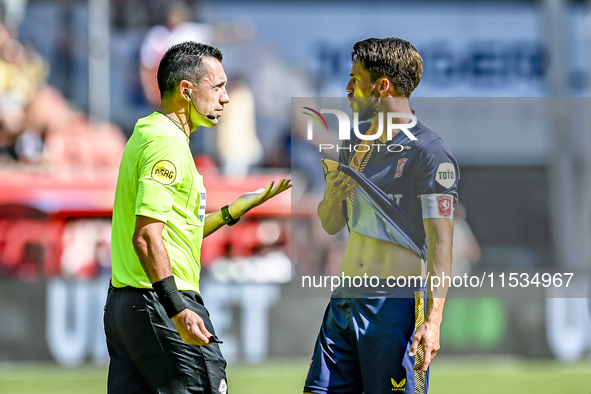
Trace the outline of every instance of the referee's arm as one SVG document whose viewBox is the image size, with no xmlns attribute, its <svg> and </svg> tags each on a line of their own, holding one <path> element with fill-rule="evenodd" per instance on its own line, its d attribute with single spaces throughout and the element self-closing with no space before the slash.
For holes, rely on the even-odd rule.
<svg viewBox="0 0 591 394">
<path fill-rule="evenodd" d="M 150 281 L 153 284 L 167 278 L 172 277 L 172 270 L 170 264 L 169 257 L 162 238 L 162 232 L 164 227 L 164 223 L 155 219 L 140 215 L 136 215 L 136 221 L 134 234 L 132 242 L 136 253 L 144 270 Z M 199 345 L 208 344 L 212 334 L 208 332 L 202 319 L 194 312 L 187 308 L 182 309 L 175 315 L 171 317 L 183 341 L 190 344 Z"/>
<path fill-rule="evenodd" d="M 168 254 L 163 242 L 162 233 L 165 223 L 158 220 L 144 216 L 137 215 L 133 240 L 133 246 L 143 268 L 151 283 L 154 283 L 172 275 L 172 272 Z"/>
</svg>

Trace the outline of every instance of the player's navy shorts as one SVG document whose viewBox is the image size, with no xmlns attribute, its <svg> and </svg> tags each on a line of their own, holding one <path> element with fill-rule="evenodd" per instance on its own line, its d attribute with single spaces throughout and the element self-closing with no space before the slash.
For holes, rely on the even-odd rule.
<svg viewBox="0 0 591 394">
<path fill-rule="evenodd" d="M 226 394 L 227 390 L 225 370 L 226 362 L 222 355 L 218 344 L 202 346 L 190 345 L 182 341 L 172 320 L 167 315 L 153 290 L 129 287 L 115 288 L 111 286 L 105 307 L 104 324 L 110 360 L 108 379 L 108 394 L 161 393 L 175 393 Z M 191 291 L 180 291 L 182 296 L 188 307 L 202 318 L 208 331 L 215 335 L 208 313 L 199 294 Z"/>
<path fill-rule="evenodd" d="M 389 288 L 381 285 L 376 288 L 339 287 L 334 292 L 325 313 L 305 384 L 304 391 L 321 394 L 393 394 L 427 394 L 429 370 L 425 375 L 420 371 L 413 371 L 414 365 L 422 362 L 424 355 L 421 345 L 414 358 L 408 356 L 415 329 L 424 321 L 426 310 L 425 298 L 426 287 Z"/>
</svg>

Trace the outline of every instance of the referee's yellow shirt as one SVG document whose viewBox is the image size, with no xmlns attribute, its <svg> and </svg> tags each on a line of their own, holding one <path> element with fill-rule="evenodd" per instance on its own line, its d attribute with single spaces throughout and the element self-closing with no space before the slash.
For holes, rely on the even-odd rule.
<svg viewBox="0 0 591 394">
<path fill-rule="evenodd" d="M 155 112 L 138 121 L 126 146 L 120 166 L 113 213 L 111 254 L 112 258 L 112 284 L 116 287 L 132 286 L 138 288 L 152 288 L 151 284 L 135 252 L 132 242 L 137 214 L 165 222 L 162 237 L 168 253 L 173 274 L 179 290 L 190 290 L 199 292 L 200 258 L 205 211 L 206 195 L 202 176 L 197 172 L 189 146 L 189 140 L 185 133 L 163 114 Z"/>
</svg>

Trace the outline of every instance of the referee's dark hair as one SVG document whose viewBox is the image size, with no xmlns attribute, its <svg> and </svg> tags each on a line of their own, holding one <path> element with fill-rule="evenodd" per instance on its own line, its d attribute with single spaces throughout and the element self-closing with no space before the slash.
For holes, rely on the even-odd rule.
<svg viewBox="0 0 591 394">
<path fill-rule="evenodd" d="M 423 60 L 420 54 L 412 44 L 402 39 L 392 37 L 380 39 L 376 38 L 371 38 L 355 43 L 353 47 L 352 56 L 352 62 L 358 61 L 364 69 L 369 72 L 371 81 L 374 82 L 384 76 L 389 78 L 393 84 L 398 94 L 403 97 L 409 97 L 418 85 L 421 79 L 423 71 Z"/>
<path fill-rule="evenodd" d="M 174 91 L 182 79 L 188 80 L 198 85 L 205 74 L 206 69 L 202 58 L 217 58 L 221 63 L 223 56 L 221 51 L 214 47 L 204 44 L 191 41 L 187 41 L 173 46 L 169 48 L 161 60 L 159 66 L 157 74 L 157 80 L 162 99 Z"/>
</svg>

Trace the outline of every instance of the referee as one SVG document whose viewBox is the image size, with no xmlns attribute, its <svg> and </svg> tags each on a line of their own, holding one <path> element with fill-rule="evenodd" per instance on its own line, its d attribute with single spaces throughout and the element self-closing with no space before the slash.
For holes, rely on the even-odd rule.
<svg viewBox="0 0 591 394">
<path fill-rule="evenodd" d="M 105 308 L 104 322 L 110 361 L 108 380 L 108 393 L 208 393 L 225 394 L 227 390 L 224 359 L 199 290 L 201 240 L 223 226 L 235 224 L 244 213 L 291 187 L 290 180 L 282 179 L 275 186 L 273 181 L 264 191 L 245 194 L 219 211 L 206 215 L 206 193 L 202 177 L 196 169 L 189 147 L 189 134 L 200 126 L 212 127 L 217 124 L 229 99 L 226 89 L 227 78 L 222 65 L 222 53 L 214 47 L 193 42 L 185 42 L 169 48 L 160 63 L 157 77 L 162 101 L 157 111 L 139 120 L 127 144 L 120 166 L 113 214 L 112 247 L 112 278 Z"/>
</svg>

